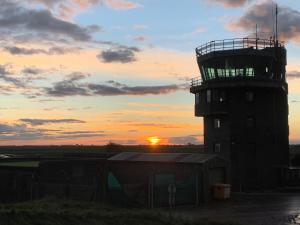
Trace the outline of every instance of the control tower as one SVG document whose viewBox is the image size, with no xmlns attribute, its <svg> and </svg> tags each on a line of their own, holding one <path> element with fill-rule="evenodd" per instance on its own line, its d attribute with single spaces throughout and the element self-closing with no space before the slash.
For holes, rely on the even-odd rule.
<svg viewBox="0 0 300 225">
<path fill-rule="evenodd" d="M 220 155 L 231 161 L 231 183 L 234 190 L 268 189 L 280 185 L 280 170 L 289 165 L 289 156 L 288 95 L 288 86 L 286 80 L 286 50 L 283 44 L 273 40 L 268 40 L 245 38 L 243 39 L 232 39 L 213 41 L 196 48 L 197 62 L 201 73 L 201 77 L 193 79 L 190 90 L 195 96 L 195 116 L 204 118 L 204 144 L 206 152 Z"/>
</svg>

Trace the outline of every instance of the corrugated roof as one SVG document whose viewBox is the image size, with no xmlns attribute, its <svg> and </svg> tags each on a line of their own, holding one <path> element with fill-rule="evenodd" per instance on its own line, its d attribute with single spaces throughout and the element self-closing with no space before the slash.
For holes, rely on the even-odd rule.
<svg viewBox="0 0 300 225">
<path fill-rule="evenodd" d="M 148 153 L 128 152 L 123 152 L 109 158 L 108 160 L 111 161 L 125 161 L 146 162 L 169 162 L 188 163 L 203 163 L 216 157 L 218 156 L 210 154 L 188 153 Z"/>
</svg>

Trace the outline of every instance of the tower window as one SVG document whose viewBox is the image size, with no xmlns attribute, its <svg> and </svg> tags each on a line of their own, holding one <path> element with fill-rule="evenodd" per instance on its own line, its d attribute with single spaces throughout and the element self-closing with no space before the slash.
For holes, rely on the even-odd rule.
<svg viewBox="0 0 300 225">
<path fill-rule="evenodd" d="M 218 68 L 217 71 L 218 78 L 219 77 L 225 77 L 225 70 L 223 69 Z"/>
<path fill-rule="evenodd" d="M 225 91 L 217 90 L 213 90 L 212 93 L 212 101 L 217 102 L 224 102 L 226 98 L 226 94 Z"/>
<path fill-rule="evenodd" d="M 220 92 L 219 101 L 222 102 L 226 101 L 226 92 L 224 91 L 222 91 Z"/>
<path fill-rule="evenodd" d="M 236 69 L 236 76 L 243 76 L 244 74 L 244 70 L 242 69 Z"/>
<path fill-rule="evenodd" d="M 220 128 L 221 126 L 221 120 L 217 118 L 215 118 L 214 121 L 214 128 Z"/>
<path fill-rule="evenodd" d="M 211 102 L 211 90 L 207 90 L 206 95 L 206 99 L 208 103 Z"/>
<path fill-rule="evenodd" d="M 249 102 L 253 102 L 254 100 L 254 93 L 250 91 L 247 91 L 246 94 L 246 101 Z"/>
<path fill-rule="evenodd" d="M 235 77 L 236 75 L 236 73 L 235 69 L 230 69 L 230 76 Z"/>
<path fill-rule="evenodd" d="M 254 69 L 252 68 L 246 68 L 246 76 L 250 76 L 250 77 L 254 76 Z"/>
<path fill-rule="evenodd" d="M 221 151 L 221 143 L 214 143 L 214 152 L 216 153 L 220 153 Z"/>
<path fill-rule="evenodd" d="M 198 104 L 200 103 L 200 93 L 196 93 L 195 96 L 195 103 Z"/>
<path fill-rule="evenodd" d="M 213 68 L 207 68 L 207 73 L 209 77 L 209 79 L 214 79 L 215 77 L 215 69 Z"/>
</svg>

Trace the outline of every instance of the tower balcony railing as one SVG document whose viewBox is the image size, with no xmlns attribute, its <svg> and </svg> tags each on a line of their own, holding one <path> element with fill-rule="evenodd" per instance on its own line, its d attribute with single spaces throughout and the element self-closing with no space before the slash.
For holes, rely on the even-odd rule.
<svg viewBox="0 0 300 225">
<path fill-rule="evenodd" d="M 196 52 L 197 56 L 205 55 L 206 54 L 217 51 L 231 50 L 235 50 L 248 48 L 263 49 L 270 47 L 275 47 L 277 42 L 273 40 L 275 39 L 267 39 L 247 38 L 238 38 L 236 39 L 231 39 L 217 40 L 209 42 L 196 48 Z M 279 47 L 283 46 L 283 42 L 278 43 Z"/>
<path fill-rule="evenodd" d="M 198 77 L 192 78 L 191 81 L 191 87 L 200 86 L 201 85 L 203 81 L 201 77 L 200 76 Z"/>
<path fill-rule="evenodd" d="M 245 81 L 266 82 L 271 82 L 269 81 L 276 82 L 281 82 L 281 83 L 286 80 L 282 79 L 283 78 L 273 78 L 254 76 L 244 76 L 226 77 L 217 77 L 213 79 L 205 80 L 203 80 L 201 76 L 190 79 L 192 80 L 191 81 L 191 88 L 200 86 L 205 83 L 208 82 L 212 81 L 213 82 L 223 82 L 228 81 L 232 82 Z"/>
</svg>

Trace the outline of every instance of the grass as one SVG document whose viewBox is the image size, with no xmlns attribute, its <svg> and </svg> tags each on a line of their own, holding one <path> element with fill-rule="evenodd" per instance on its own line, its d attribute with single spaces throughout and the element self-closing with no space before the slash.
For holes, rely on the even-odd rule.
<svg viewBox="0 0 300 225">
<path fill-rule="evenodd" d="M 194 221 L 177 217 L 170 218 L 167 213 L 161 210 L 131 209 L 116 208 L 101 204 L 81 202 L 73 202 L 54 199 L 49 199 L 45 200 L 36 201 L 29 203 L 22 203 L 6 205 L 0 205 L 0 224 L 7 225 L 230 225 L 233 223 L 226 223 L 214 222 L 206 219 Z"/>
</svg>

